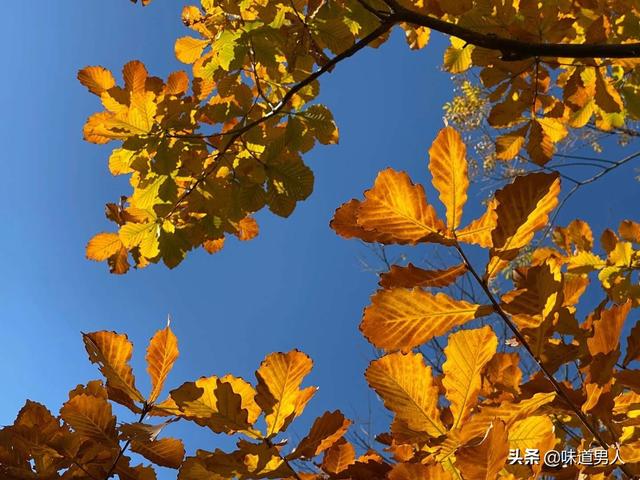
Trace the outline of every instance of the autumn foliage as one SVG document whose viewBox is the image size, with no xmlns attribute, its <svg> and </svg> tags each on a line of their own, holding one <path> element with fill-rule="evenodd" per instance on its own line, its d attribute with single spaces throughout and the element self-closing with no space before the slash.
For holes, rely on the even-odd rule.
<svg viewBox="0 0 640 480">
<path fill-rule="evenodd" d="M 350 421 L 338 410 L 317 417 L 299 443 L 283 436 L 313 398 L 317 388 L 304 385 L 313 361 L 301 351 L 267 354 L 251 381 L 230 375 L 203 377 L 170 389 L 163 388 L 178 355 L 178 341 L 168 325 L 153 336 L 145 352 L 151 391 L 139 392 L 129 363 L 134 347 L 124 334 L 102 331 L 83 334 L 85 349 L 104 377 L 73 388 L 57 414 L 29 399 L 12 424 L 0 430 L 0 474 L 6 479 L 155 479 L 154 465 L 176 469 L 179 480 L 268 479 L 426 480 L 431 479 L 637 478 L 640 474 L 640 322 L 632 323 L 639 303 L 640 224 L 628 219 L 596 238 L 587 222 L 576 219 L 564 227 L 553 227 L 551 217 L 559 205 L 563 179 L 557 171 L 542 168 L 518 175 L 487 197 L 480 216 L 468 219 L 469 157 L 461 133 L 448 125 L 435 136 L 420 180 L 392 167 L 380 172 L 369 190 L 338 208 L 330 225 L 339 236 L 374 244 L 449 250 L 456 260 L 435 270 L 408 264 L 389 265 L 364 311 L 359 329 L 379 353 L 363 374 L 392 417 L 387 432 L 378 432 L 376 448 L 364 451 L 349 438 Z M 396 25 L 403 29 L 410 49 L 426 47 L 431 28 L 452 35 L 442 65 L 455 76 L 475 67 L 491 104 L 488 125 L 498 130 L 495 142 L 497 157 L 505 162 L 524 154 L 533 165 L 545 166 L 569 131 L 586 125 L 610 132 L 640 118 L 638 2 L 540 2 L 367 0 L 203 1 L 201 7 L 185 7 L 182 20 L 195 35 L 176 40 L 175 55 L 192 69 L 192 76 L 179 70 L 164 80 L 151 76 L 139 60 L 125 64 L 120 87 L 111 71 L 97 66 L 83 68 L 77 77 L 101 102 L 104 110 L 91 116 L 84 127 L 85 140 L 95 143 L 120 142 L 108 160 L 112 175 L 128 175 L 133 192 L 105 208 L 117 231 L 96 234 L 86 247 L 89 259 L 107 262 L 111 272 L 120 274 L 161 261 L 174 268 L 192 248 L 201 247 L 214 254 L 230 234 L 247 241 L 259 234 L 253 214 L 265 207 L 284 217 L 313 191 L 313 174 L 301 157 L 317 143 L 336 144 L 339 133 L 328 108 L 313 102 L 319 92 L 318 78 L 364 47 L 382 45 Z M 236 439 L 236 450 L 186 452 L 181 440 L 163 436 L 164 427 L 180 420 Z M 554 465 L 510 461 L 513 451 L 576 451 L 608 457 L 607 463 Z M 451 288 L 464 280 L 481 292 L 473 297 Z M 423 184 L 429 176 L 439 201 L 428 201 Z M 581 303 L 588 289 L 601 301 L 592 309 Z M 438 345 L 440 362 L 423 353 L 425 345 Z M 131 417 L 116 420 L 115 404 Z"/>
</svg>

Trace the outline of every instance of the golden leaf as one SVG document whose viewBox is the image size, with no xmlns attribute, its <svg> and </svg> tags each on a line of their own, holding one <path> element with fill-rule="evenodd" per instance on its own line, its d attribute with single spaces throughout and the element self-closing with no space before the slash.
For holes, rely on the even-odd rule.
<svg viewBox="0 0 640 480">
<path fill-rule="evenodd" d="M 390 270 L 381 274 L 380 281 L 380 286 L 386 289 L 401 287 L 403 288 L 422 287 L 442 287 L 447 286 L 456 281 L 459 277 L 467 272 L 467 267 L 463 264 L 459 264 L 449 268 L 441 270 L 424 270 L 410 263 L 405 267 L 401 267 L 396 265 L 392 265 Z"/>
<path fill-rule="evenodd" d="M 186 36 L 178 39 L 175 44 L 175 54 L 177 59 L 182 62 L 190 65 L 200 58 L 205 47 L 209 45 L 209 41 Z"/>
<path fill-rule="evenodd" d="M 472 53 L 475 45 L 468 44 L 463 40 L 452 36 L 450 39 L 451 45 L 446 50 L 444 54 L 443 64 L 446 70 L 455 74 L 464 72 L 472 66 Z"/>
<path fill-rule="evenodd" d="M 133 350 L 133 346 L 126 335 L 107 331 L 99 331 L 82 335 L 90 361 L 99 365 L 101 372 L 106 380 L 110 398 L 126 406 L 130 405 L 129 401 L 144 402 L 144 398 L 135 386 L 133 373 L 129 363 Z"/>
<path fill-rule="evenodd" d="M 366 242 L 370 242 L 391 243 L 393 237 L 388 234 L 382 234 L 374 230 L 365 230 L 362 226 L 358 224 L 357 215 L 361 202 L 355 199 L 353 199 L 342 205 L 336 210 L 333 218 L 330 223 L 330 227 L 339 235 L 344 238 L 358 238 Z"/>
<path fill-rule="evenodd" d="M 430 158 L 429 169 L 433 178 L 433 184 L 439 193 L 439 198 L 446 208 L 447 227 L 451 230 L 456 229 L 459 225 L 462 217 L 463 209 L 467 199 L 467 190 L 469 185 L 468 174 L 468 167 L 466 157 L 466 148 L 459 133 L 451 127 L 446 127 L 439 132 L 429 151 Z"/>
<path fill-rule="evenodd" d="M 627 367 L 626 366 L 633 361 L 640 359 L 640 321 L 638 321 L 631 330 L 627 339 L 627 347 L 623 363 L 623 366 Z"/>
<path fill-rule="evenodd" d="M 99 233 L 92 238 L 87 245 L 86 250 L 86 254 L 87 258 L 96 261 L 104 261 L 111 257 L 119 252 L 123 245 L 117 233 Z"/>
<path fill-rule="evenodd" d="M 199 425 L 208 427 L 216 433 L 225 433 L 242 432 L 252 436 L 260 436 L 252 427 L 260 411 L 254 400 L 255 390 L 244 380 L 229 376 L 221 378 L 212 375 L 211 377 L 203 377 L 193 382 L 188 382 L 176 389 L 171 391 L 171 397 L 179 409 L 182 416 L 195 422 Z"/>
<path fill-rule="evenodd" d="M 72 397 L 63 406 L 60 411 L 61 418 L 79 434 L 84 437 L 94 439 L 101 443 L 113 447 L 118 446 L 115 427 L 116 418 L 112 414 L 111 406 L 105 398 L 84 394 L 80 394 Z"/>
<path fill-rule="evenodd" d="M 141 455 L 153 463 L 160 466 L 176 469 L 180 467 L 185 454 L 184 446 L 181 440 L 173 438 L 164 438 L 159 440 L 147 441 L 133 440 L 131 443 L 131 450 Z"/>
<path fill-rule="evenodd" d="M 300 458 L 310 459 L 320 454 L 335 444 L 346 432 L 351 422 L 345 418 L 343 414 L 338 410 L 333 412 L 326 412 L 320 417 L 315 420 L 308 434 L 300 442 L 293 453 L 286 457 L 289 460 Z"/>
<path fill-rule="evenodd" d="M 445 389 L 447 399 L 450 401 L 450 409 L 453 416 L 453 424 L 452 429 L 458 428 L 466 419 L 477 402 L 477 398 L 481 388 L 481 372 L 496 352 L 497 346 L 497 338 L 490 326 L 485 326 L 479 329 L 463 330 L 451 334 L 444 350 L 446 360 L 442 367 L 444 375 L 442 382 Z"/>
<path fill-rule="evenodd" d="M 412 183 L 407 174 L 403 172 L 397 172 L 392 169 L 386 169 L 379 173 L 373 188 L 365 192 L 365 200 L 360 205 L 357 211 L 357 223 L 366 230 L 374 230 L 381 233 L 390 235 L 392 241 L 396 243 L 414 243 L 429 241 L 437 241 L 445 227 L 441 220 L 437 217 L 435 210 L 427 202 L 423 187 Z"/>
<path fill-rule="evenodd" d="M 557 197 L 560 191 L 560 181 L 557 173 L 534 173 L 518 177 L 511 183 L 496 192 L 495 197 L 498 203 L 496 208 L 497 218 L 497 225 L 491 233 L 492 239 L 491 259 L 487 266 L 486 272 L 488 277 L 494 275 L 506 266 L 507 262 L 515 258 L 520 249 L 531 241 L 535 232 L 546 225 L 549 213 L 554 209 L 558 202 Z"/>
<path fill-rule="evenodd" d="M 432 294 L 417 288 L 412 290 L 398 288 L 394 289 L 378 291 L 372 298 L 372 304 L 365 309 L 360 329 L 370 342 L 378 348 L 389 350 L 402 350 L 407 351 L 428 341 L 432 338 L 442 335 L 454 327 L 465 323 L 470 320 L 491 313 L 491 309 L 449 297 L 443 293 Z"/>
<path fill-rule="evenodd" d="M 494 480 L 498 477 L 498 473 L 505 465 L 509 452 L 508 433 L 505 424 L 497 419 L 492 425 L 487 434 L 480 444 L 471 446 L 466 446 L 457 450 L 455 464 L 460 470 L 465 480 Z"/>
<path fill-rule="evenodd" d="M 312 360 L 305 354 L 297 350 L 293 350 L 287 353 L 273 353 L 267 356 L 255 373 L 258 380 L 256 402 L 265 413 L 265 418 L 267 425 L 267 436 L 271 437 L 277 433 L 285 430 L 290 422 L 296 417 L 301 414 L 309 399 L 315 394 L 316 388 L 312 387 L 302 390 L 300 386 L 305 376 L 311 371 L 313 364 Z"/>
<path fill-rule="evenodd" d="M 425 366 L 422 355 L 418 353 L 411 353 L 405 354 L 396 352 L 373 361 L 366 370 L 365 376 L 369 384 L 383 400 L 385 407 L 393 412 L 396 418 L 406 423 L 409 428 L 418 432 L 424 432 L 433 437 L 437 437 L 444 434 L 446 430 L 439 416 L 438 401 L 438 388 L 434 383 L 430 367 Z"/>
<path fill-rule="evenodd" d="M 497 202 L 494 197 L 488 202 L 486 212 L 477 219 L 472 221 L 469 225 L 456 232 L 456 237 L 458 241 L 466 243 L 475 244 L 487 248 L 492 246 L 492 237 L 491 233 L 496 226 L 497 216 L 496 210 Z"/>
<path fill-rule="evenodd" d="M 78 79 L 82 85 L 84 85 L 92 93 L 99 96 L 104 92 L 115 86 L 115 80 L 110 70 L 100 66 L 88 66 L 78 72 Z"/>
<path fill-rule="evenodd" d="M 166 379 L 174 364 L 179 354 L 177 338 L 168 325 L 163 329 L 158 331 L 152 338 L 147 349 L 146 359 L 147 365 L 147 371 L 151 379 L 152 389 L 148 399 L 148 403 L 154 403 L 161 392 Z"/>
</svg>

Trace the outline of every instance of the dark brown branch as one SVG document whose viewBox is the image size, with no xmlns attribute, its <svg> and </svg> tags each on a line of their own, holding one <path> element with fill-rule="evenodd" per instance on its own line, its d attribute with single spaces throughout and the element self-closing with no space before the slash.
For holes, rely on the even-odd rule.
<svg viewBox="0 0 640 480">
<path fill-rule="evenodd" d="M 384 0 L 394 13 L 392 15 L 396 20 L 419 26 L 427 27 L 440 32 L 457 37 L 472 45 L 502 52 L 502 59 L 506 61 L 514 61 L 537 57 L 592 58 L 640 58 L 640 43 L 618 44 L 597 44 L 533 43 L 507 38 L 499 37 L 495 35 L 480 33 L 467 28 L 410 10 L 402 6 L 395 0 Z"/>
<path fill-rule="evenodd" d="M 512 332 L 518 341 L 525 349 L 536 363 L 539 368 L 552 385 L 557 394 L 577 417 L 582 424 L 593 436 L 600 444 L 604 448 L 610 448 L 609 444 L 602 436 L 595 426 L 593 426 L 589 420 L 579 407 L 573 403 L 573 402 L 558 382 L 544 364 L 535 354 L 529 345 L 526 339 L 515 324 L 502 308 L 489 288 L 486 282 L 481 278 L 472 265 L 458 242 L 454 245 L 468 269 L 485 293 L 492 304 L 494 312 L 499 315 Z M 629 478 L 634 478 L 627 470 L 624 465 L 617 465 Z"/>
<path fill-rule="evenodd" d="M 230 136 L 225 145 L 220 149 L 216 155 L 216 159 L 222 157 L 242 134 L 276 116 L 283 110 L 291 99 L 301 90 L 308 85 L 312 83 L 324 74 L 331 71 L 335 65 L 343 60 L 352 56 L 391 29 L 397 20 L 395 17 L 389 17 L 386 21 L 382 23 L 375 29 L 343 52 L 335 56 L 319 69 L 289 89 L 278 104 L 267 114 L 238 128 L 226 133 Z M 205 181 L 208 176 L 212 174 L 216 165 L 215 160 L 186 191 L 183 192 L 165 218 L 168 218 L 197 187 Z"/>
</svg>

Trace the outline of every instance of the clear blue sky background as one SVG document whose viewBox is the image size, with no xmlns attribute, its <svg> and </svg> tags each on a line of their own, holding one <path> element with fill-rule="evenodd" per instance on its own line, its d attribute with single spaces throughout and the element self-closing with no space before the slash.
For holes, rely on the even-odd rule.
<svg viewBox="0 0 640 480">
<path fill-rule="evenodd" d="M 377 171 L 389 165 L 409 171 L 417 181 L 427 181 L 426 152 L 442 122 L 441 104 L 452 95 L 448 76 L 436 70 L 443 50 L 437 47 L 419 53 L 409 52 L 398 32 L 382 50 L 368 50 L 343 64 L 323 80 L 321 99 L 333 110 L 342 134 L 339 146 L 316 148 L 306 159 L 317 175 L 313 197 L 300 205 L 290 219 L 282 220 L 268 213 L 258 215 L 262 231 L 256 240 L 242 244 L 233 241 L 218 255 L 194 252 L 173 272 L 159 265 L 121 277 L 109 275 L 105 266 L 84 259 L 84 245 L 93 234 L 111 227 L 103 216 L 103 204 L 129 191 L 125 179 L 110 177 L 106 161 L 110 148 L 83 143 L 81 129 L 87 116 L 99 109 L 99 102 L 75 80 L 77 70 L 86 65 L 103 65 L 117 72 L 129 59 L 143 60 L 152 74 L 161 76 L 184 67 L 173 58 L 173 40 L 186 33 L 179 19 L 183 1 L 157 0 L 145 10 L 124 0 L 58 0 L 0 4 L 3 70 L 0 80 L 3 152 L 2 209 L 0 315 L 3 361 L 0 365 L 0 424 L 11 423 L 26 397 L 40 401 L 57 411 L 72 386 L 100 376 L 96 368 L 88 363 L 79 332 L 105 329 L 127 332 L 136 345 L 134 365 L 140 387 L 148 387 L 143 360 L 146 343 L 171 313 L 182 353 L 167 385 L 174 387 L 203 375 L 232 373 L 253 380 L 253 372 L 267 352 L 301 348 L 317 363 L 308 383 L 322 387 L 299 425 L 292 428 L 291 437 L 301 436 L 310 419 L 328 409 L 340 408 L 351 418 L 366 419 L 369 402 L 378 403 L 368 391 L 362 373 L 374 353 L 357 330 L 361 313 L 376 285 L 376 276 L 363 270 L 357 259 L 368 252 L 359 242 L 341 240 L 327 227 L 335 207 L 371 186 Z M 593 222 L 597 230 L 637 214 L 637 185 L 630 165 L 578 193 L 561 217 L 579 216 Z M 196 445 L 210 450 L 229 443 L 198 429 L 177 427 L 191 453 Z M 608 158 L 617 159 L 623 152 L 615 148 Z M 469 207 L 469 219 L 480 209 Z M 172 478 L 174 474 L 166 471 L 161 478 Z"/>
</svg>

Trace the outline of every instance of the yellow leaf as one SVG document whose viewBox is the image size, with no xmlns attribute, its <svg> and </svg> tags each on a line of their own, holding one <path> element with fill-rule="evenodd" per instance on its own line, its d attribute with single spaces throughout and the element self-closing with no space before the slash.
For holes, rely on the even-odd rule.
<svg viewBox="0 0 640 480">
<path fill-rule="evenodd" d="M 500 421 L 495 421 L 486 436 L 479 445 L 469 446 L 461 448 L 456 451 L 456 459 L 455 464 L 460 470 L 465 480 L 494 480 L 498 477 L 498 473 L 505 465 L 509 452 L 508 433 L 504 423 Z"/>
<path fill-rule="evenodd" d="M 152 338 L 148 347 L 146 356 L 147 370 L 151 379 L 152 389 L 148 399 L 148 403 L 154 403 L 161 392 L 166 379 L 174 364 L 179 355 L 177 338 L 168 325 L 163 329 L 158 331 Z"/>
<path fill-rule="evenodd" d="M 229 376 L 221 378 L 212 375 L 211 377 L 203 377 L 193 382 L 187 382 L 170 393 L 182 416 L 195 422 L 199 425 L 208 427 L 216 433 L 227 433 L 242 432 L 251 436 L 258 437 L 259 433 L 251 427 L 259 414 L 259 409 L 254 400 L 255 390 L 244 380 Z"/>
<path fill-rule="evenodd" d="M 373 230 L 390 236 L 395 243 L 414 243 L 437 240 L 441 237 L 440 233 L 445 227 L 441 220 L 437 218 L 435 210 L 427 202 L 423 187 L 412 183 L 407 174 L 403 172 L 397 172 L 392 169 L 386 169 L 379 173 L 373 188 L 365 193 L 365 200 L 360 205 L 357 211 L 357 223 L 366 230 Z"/>
<path fill-rule="evenodd" d="M 496 155 L 498 159 L 506 161 L 510 160 L 516 157 L 524 144 L 526 134 L 528 130 L 528 126 L 524 126 L 506 134 L 498 136 L 496 139 Z"/>
<path fill-rule="evenodd" d="M 302 439 L 294 451 L 286 458 L 289 460 L 301 458 L 311 459 L 329 448 L 342 438 L 351 423 L 339 410 L 332 412 L 326 412 L 320 417 L 315 420 L 308 435 Z"/>
<path fill-rule="evenodd" d="M 141 455 L 156 465 L 175 469 L 179 468 L 182 463 L 185 453 L 184 445 L 181 440 L 173 438 L 165 438 L 158 440 L 147 441 L 133 440 L 131 443 L 131 450 Z"/>
<path fill-rule="evenodd" d="M 446 396 L 450 403 L 450 407 L 453 418 L 452 430 L 458 428 L 466 419 L 477 402 L 477 398 L 482 385 L 481 372 L 484 367 L 491 359 L 496 352 L 497 346 L 497 338 L 489 325 L 482 328 L 471 330 L 464 330 L 451 334 L 444 350 L 446 360 L 442 367 L 444 375 L 442 382 L 446 392 Z"/>
<path fill-rule="evenodd" d="M 126 335 L 107 331 L 99 331 L 82 335 L 91 362 L 99 365 L 101 372 L 107 381 L 107 386 L 110 398 L 128 406 L 127 400 L 140 402 L 144 402 L 144 398 L 135 386 L 133 373 L 129 363 L 132 354 L 133 346 Z M 115 399 L 112 393 L 116 393 Z"/>
<path fill-rule="evenodd" d="M 546 225 L 549 213 L 557 206 L 560 189 L 560 181 L 557 173 L 535 173 L 524 176 L 519 176 L 511 183 L 496 192 L 495 197 L 498 203 L 496 208 L 497 218 L 497 225 L 491 233 L 492 239 L 491 259 L 487 266 L 487 276 L 489 277 L 497 273 L 511 260 L 518 254 L 519 250 L 530 242 L 535 232 L 542 228 Z"/>
<path fill-rule="evenodd" d="M 422 355 L 418 353 L 411 353 L 405 354 L 397 352 L 385 356 L 372 362 L 364 373 L 369 384 L 382 399 L 386 408 L 394 412 L 396 418 L 404 422 L 411 429 L 418 432 L 424 432 L 433 437 L 437 437 L 444 434 L 446 430 L 440 419 L 438 405 L 438 387 L 434 384 L 430 367 L 425 366 Z"/>
<path fill-rule="evenodd" d="M 471 67 L 472 63 L 472 53 L 475 45 L 468 44 L 462 39 L 455 37 L 450 37 L 451 45 L 446 50 L 444 54 L 443 64 L 446 70 L 455 74 L 462 73 Z"/>
<path fill-rule="evenodd" d="M 453 327 L 463 324 L 470 320 L 491 313 L 491 308 L 487 308 L 460 300 L 456 300 L 442 293 L 432 294 L 417 288 L 412 290 L 396 288 L 396 289 L 378 291 L 372 298 L 372 304 L 365 309 L 360 329 L 370 342 L 378 348 L 389 350 L 399 350 L 407 351 L 449 331 Z"/>
<path fill-rule="evenodd" d="M 178 39 L 175 44 L 175 55 L 178 60 L 186 64 L 191 64 L 200 58 L 204 49 L 209 44 L 208 40 L 197 39 L 189 36 L 185 36 Z"/>
<path fill-rule="evenodd" d="M 115 86 L 115 80 L 110 70 L 100 66 L 88 66 L 78 72 L 78 79 L 82 85 L 84 85 L 92 93 L 99 96 L 104 92 Z"/>
<path fill-rule="evenodd" d="M 123 244 L 129 249 L 136 247 L 140 247 L 140 253 L 146 258 L 154 258 L 159 254 L 158 233 L 158 225 L 155 223 L 127 223 L 119 229 L 119 236 Z"/>
<path fill-rule="evenodd" d="M 114 447 L 118 446 L 115 428 L 116 419 L 112 414 L 111 406 L 106 399 L 86 394 L 80 394 L 74 396 L 64 404 L 60 411 L 61 418 L 79 434 L 84 437 L 94 439 L 104 444 Z"/>
<path fill-rule="evenodd" d="M 456 232 L 456 236 L 457 240 L 466 243 L 475 244 L 487 248 L 492 246 L 492 237 L 491 233 L 496 226 L 497 218 L 496 208 L 497 206 L 497 202 L 494 197 L 488 203 L 485 213 L 480 217 L 472 222 L 467 226 Z"/>
<path fill-rule="evenodd" d="M 105 261 L 110 257 L 118 253 L 122 246 L 122 243 L 117 233 L 99 233 L 92 238 L 87 245 L 86 250 L 86 255 L 88 259 L 99 261 Z"/>
<path fill-rule="evenodd" d="M 509 430 L 509 438 L 510 448 L 515 449 L 519 449 L 522 453 L 529 449 L 541 449 L 541 444 L 545 443 L 549 437 L 554 437 L 554 424 L 548 416 L 540 415 L 535 415 L 516 422 L 513 425 Z"/>
<path fill-rule="evenodd" d="M 438 190 L 440 199 L 446 208 L 447 227 L 452 230 L 456 229 L 460 223 L 464 205 L 467 199 L 467 190 L 469 185 L 466 155 L 466 147 L 457 131 L 451 127 L 446 127 L 439 132 L 429 151 L 430 156 L 429 169 L 433 178 L 433 185 Z"/>
<path fill-rule="evenodd" d="M 459 277 L 467 272 L 466 264 L 461 264 L 442 270 L 425 270 L 414 266 L 410 263 L 405 267 L 401 267 L 396 265 L 392 265 L 390 271 L 381 274 L 380 281 L 380 286 L 386 289 L 401 287 L 403 288 L 422 287 L 442 287 L 447 286 L 456 281 Z"/>
<path fill-rule="evenodd" d="M 267 436 L 271 437 L 277 433 L 285 430 L 290 422 L 296 417 L 301 414 L 308 401 L 317 389 L 313 387 L 305 389 L 299 389 L 305 376 L 311 371 L 313 364 L 312 360 L 305 354 L 297 350 L 293 350 L 287 353 L 273 353 L 267 356 L 255 373 L 258 380 L 256 402 L 265 413 L 265 420 L 267 424 Z"/>
</svg>

